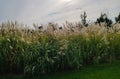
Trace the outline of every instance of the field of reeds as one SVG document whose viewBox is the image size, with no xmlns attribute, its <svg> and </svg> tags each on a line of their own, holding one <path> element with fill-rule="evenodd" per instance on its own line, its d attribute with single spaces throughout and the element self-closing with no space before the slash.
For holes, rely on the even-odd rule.
<svg viewBox="0 0 120 79">
<path fill-rule="evenodd" d="M 47 27 L 44 30 L 41 28 L 30 29 L 16 22 L 7 22 L 5 23 L 1 23 L 0 26 L 0 74 L 13 73 L 23 73 L 27 76 L 36 76 L 41 74 L 45 74 L 53 72 L 63 71 L 72 70 L 77 70 L 87 65 L 96 64 L 107 63 L 111 63 L 115 61 L 120 60 L 120 24 L 118 23 L 111 25 L 113 26 L 109 28 L 108 29 L 104 23 L 101 26 L 93 23 L 89 24 L 87 27 L 83 26 L 80 22 L 73 23 L 67 22 L 61 26 L 58 26 L 60 25 L 54 23 L 50 23 L 43 27 Z"/>
</svg>

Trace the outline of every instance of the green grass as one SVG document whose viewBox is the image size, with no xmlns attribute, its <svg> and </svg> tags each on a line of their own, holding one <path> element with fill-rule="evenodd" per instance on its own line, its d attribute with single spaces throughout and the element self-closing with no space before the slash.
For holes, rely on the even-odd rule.
<svg viewBox="0 0 120 79">
<path fill-rule="evenodd" d="M 48 75 L 43 75 L 42 77 L 34 78 L 35 79 L 120 79 L 120 62 L 116 62 L 118 63 L 110 64 L 95 65 L 94 65 L 82 68 L 80 71 L 72 71 L 62 72 L 52 73 Z M 21 75 L 8 75 L 6 76 L 1 76 L 1 77 L 0 79 L 27 79 L 25 78 Z"/>
<path fill-rule="evenodd" d="M 47 29 L 43 32 L 40 31 L 40 29 L 34 30 L 26 28 L 23 28 L 22 24 L 18 29 L 19 24 L 15 22 L 7 22 L 9 23 L 4 23 L 0 24 L 0 73 L 4 74 L 8 73 L 23 73 L 27 76 L 38 76 L 45 73 L 45 74 L 62 71 L 71 70 L 79 70 L 83 66 L 91 64 L 98 64 L 107 62 L 111 63 L 115 61 L 120 59 L 120 32 L 118 28 L 118 33 L 113 31 L 117 29 L 111 28 L 104 28 L 107 26 L 91 25 L 90 23 L 90 27 L 85 27 L 79 24 L 70 23 L 66 22 L 66 24 L 62 26 L 66 29 L 60 29 L 62 30 L 56 29 L 59 26 L 55 24 L 48 24 Z M 120 26 L 120 24 L 116 24 L 111 27 L 117 26 L 116 27 Z M 80 26 L 79 30 L 77 30 L 79 26 Z"/>
</svg>

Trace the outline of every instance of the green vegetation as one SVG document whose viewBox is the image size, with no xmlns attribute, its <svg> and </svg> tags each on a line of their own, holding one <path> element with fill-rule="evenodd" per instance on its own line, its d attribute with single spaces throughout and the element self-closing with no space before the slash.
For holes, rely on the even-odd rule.
<svg viewBox="0 0 120 79">
<path fill-rule="evenodd" d="M 116 17 L 115 18 L 116 23 L 120 23 L 120 12 L 119 15 Z"/>
<path fill-rule="evenodd" d="M 109 64 L 95 65 L 93 65 L 86 67 L 83 68 L 78 71 L 70 71 L 62 72 L 52 73 L 48 75 L 44 75 L 33 79 L 118 79 L 120 78 L 119 74 L 120 76 L 120 67 L 119 69 L 120 65 L 120 62 L 116 62 L 118 63 Z M 9 75 L 1 76 L 1 79 L 27 79 L 22 75 L 11 75 L 13 74 Z"/>
<path fill-rule="evenodd" d="M 102 14 L 101 12 L 101 16 L 98 18 L 97 19 L 96 23 L 100 24 L 99 25 L 103 22 L 105 22 L 107 27 L 111 27 L 112 23 L 113 23 L 111 19 L 109 19 L 106 13 Z M 117 22 L 117 21 L 116 20 L 116 22 Z"/>
<path fill-rule="evenodd" d="M 27 76 L 29 77 L 34 76 L 38 76 L 41 74 L 54 73 L 54 72 L 70 70 L 78 70 L 82 67 L 86 66 L 87 65 L 105 63 L 111 63 L 115 61 L 120 59 L 120 52 L 119 54 L 120 48 L 120 35 L 118 30 L 116 33 L 117 28 L 108 29 L 103 26 L 103 27 L 95 25 L 90 26 L 79 29 L 77 29 L 73 31 L 73 28 L 71 23 L 66 23 L 66 26 L 69 31 L 65 29 L 61 30 L 57 29 L 53 29 L 58 27 L 54 24 L 50 24 L 45 32 L 42 32 L 38 30 L 34 30 L 19 28 L 18 30 L 18 26 L 17 22 L 13 23 L 14 22 L 7 22 L 9 23 L 5 23 L 1 24 L 0 37 L 0 72 L 1 74 L 12 73 L 23 73 Z M 74 25 L 74 29 L 79 27 Z M 116 26 L 120 24 L 117 24 L 113 26 Z M 78 30 L 82 30 L 80 31 L 78 33 Z"/>
<path fill-rule="evenodd" d="M 86 21 L 87 15 L 85 11 L 83 12 L 85 13 L 81 14 L 81 21 L 84 26 L 88 26 L 88 23 Z"/>
<path fill-rule="evenodd" d="M 104 15 L 101 15 L 101 19 L 100 17 L 99 22 L 100 25 L 96 24 L 87 24 L 86 19 L 86 13 L 84 12 L 85 13 L 81 16 L 83 21 L 83 24 L 79 23 L 81 22 L 75 23 L 71 23 L 67 22 L 61 27 L 64 29 L 59 29 L 59 25 L 58 24 L 50 23 L 44 27 L 47 27 L 44 31 L 42 27 L 43 26 L 39 27 L 34 24 L 36 30 L 27 28 L 23 25 L 21 25 L 16 22 L 9 22 L 0 24 L 0 74 L 23 74 L 27 77 L 35 77 L 40 76 L 51 73 L 67 71 L 71 71 L 80 70 L 85 67 L 89 65 L 99 65 L 102 63 L 112 63 L 116 61 L 120 60 L 120 26 L 119 21 L 114 24 L 110 23 L 110 21 L 106 16 L 104 19 Z M 101 22 L 105 22 L 105 24 L 101 24 Z M 105 27 L 107 26 L 106 25 L 111 27 Z M 117 20 L 119 20 L 118 17 Z"/>
</svg>

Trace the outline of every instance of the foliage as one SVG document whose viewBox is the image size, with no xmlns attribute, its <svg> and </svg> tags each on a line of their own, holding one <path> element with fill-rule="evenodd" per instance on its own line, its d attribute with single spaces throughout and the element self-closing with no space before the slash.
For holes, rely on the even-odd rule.
<svg viewBox="0 0 120 79">
<path fill-rule="evenodd" d="M 106 16 L 108 15 L 104 13 L 103 15 L 102 12 L 99 18 L 97 18 L 96 24 L 97 22 L 100 26 L 101 24 L 101 23 L 105 22 L 107 26 L 107 27 L 111 27 L 112 22 L 113 21 Z"/>
<path fill-rule="evenodd" d="M 85 13 L 81 14 L 81 21 L 84 26 L 88 26 L 88 23 L 86 21 L 87 15 L 85 11 L 83 12 Z"/>
<path fill-rule="evenodd" d="M 5 73 L 12 73 L 10 72 L 15 73 L 20 73 L 24 71 L 24 64 L 23 55 L 25 52 L 26 43 L 20 40 L 18 40 L 20 39 L 15 37 L 9 36 L 11 37 L 5 37 L 0 39 L 0 72 Z"/>
<path fill-rule="evenodd" d="M 120 12 L 119 15 L 116 17 L 115 18 L 116 23 L 120 23 Z"/>
<path fill-rule="evenodd" d="M 91 64 L 98 64 L 108 62 L 106 63 L 111 63 L 115 61 L 120 59 L 120 52 L 119 54 L 120 48 L 120 33 L 119 28 L 108 29 L 104 28 L 106 26 L 89 25 L 89 27 L 87 27 L 79 28 L 81 27 L 80 23 L 77 24 L 67 23 L 62 30 L 56 28 L 59 25 L 49 24 L 48 29 L 43 32 L 42 32 L 38 30 L 22 29 L 23 27 L 18 29 L 17 26 L 19 25 L 15 22 L 16 23 L 7 22 L 9 23 L 4 23 L 0 25 L 1 26 L 0 33 L 0 73 L 23 73 L 28 76 L 37 76 L 41 74 L 45 74 L 53 72 L 69 70 L 78 70 L 82 67 Z M 120 27 L 120 24 L 115 24 L 119 27 Z M 117 30 L 118 29 L 117 33 L 113 30 Z M 73 31 L 69 30 L 72 28 Z M 53 28 L 49 28 L 49 26 L 51 27 Z"/>
</svg>

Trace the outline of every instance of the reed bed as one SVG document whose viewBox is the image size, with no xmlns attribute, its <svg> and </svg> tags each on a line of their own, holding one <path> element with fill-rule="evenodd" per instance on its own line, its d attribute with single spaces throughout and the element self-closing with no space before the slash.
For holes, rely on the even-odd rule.
<svg viewBox="0 0 120 79">
<path fill-rule="evenodd" d="M 48 27 L 44 30 L 39 28 L 37 29 L 30 29 L 25 27 L 25 25 L 22 25 L 17 22 L 7 22 L 5 23 L 1 23 L 0 26 L 0 72 L 1 74 L 10 73 L 23 73 L 28 76 L 32 76 L 54 72 L 60 71 L 71 70 L 77 70 L 84 66 L 91 64 L 110 63 L 120 59 L 120 24 L 113 24 L 111 28 L 106 28 L 106 24 L 99 25 L 92 23 L 88 25 L 88 27 L 83 26 L 80 22 L 73 23 L 67 22 L 60 27 L 59 25 L 54 23 L 50 23 L 43 27 Z"/>
</svg>

